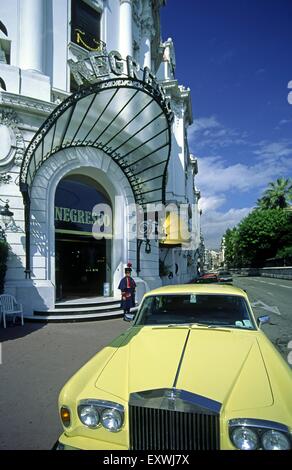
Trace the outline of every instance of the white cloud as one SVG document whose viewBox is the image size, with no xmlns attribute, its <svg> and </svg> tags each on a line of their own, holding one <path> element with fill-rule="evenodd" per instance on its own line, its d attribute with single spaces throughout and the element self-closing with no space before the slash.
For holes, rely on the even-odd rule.
<svg viewBox="0 0 292 470">
<path fill-rule="evenodd" d="M 242 163 L 228 165 L 224 159 L 220 156 L 198 157 L 199 172 L 196 181 L 200 189 L 203 196 L 222 195 L 229 191 L 243 192 L 252 191 L 256 193 L 267 186 L 270 181 L 274 181 L 278 177 L 288 175 L 292 173 L 292 146 L 284 142 L 275 142 L 270 144 L 262 143 L 258 145 L 259 149 L 253 152 L 258 157 L 250 165 Z"/>
<path fill-rule="evenodd" d="M 233 208 L 224 213 L 214 210 L 203 212 L 201 217 L 202 231 L 204 237 L 205 245 L 208 249 L 218 249 L 220 246 L 222 237 L 228 228 L 232 228 L 238 224 L 242 219 L 248 215 L 252 208 L 247 208 L 235 209 Z"/>
<path fill-rule="evenodd" d="M 188 136 L 190 144 L 198 150 L 206 148 L 214 150 L 235 145 L 245 144 L 247 135 L 246 133 L 242 133 L 235 129 L 228 128 L 221 124 L 215 116 L 211 116 L 209 117 L 197 118 L 188 129 Z"/>
<path fill-rule="evenodd" d="M 235 208 L 240 200 L 240 196 L 244 194 L 249 196 L 249 200 L 255 205 L 258 198 L 270 182 L 281 176 L 286 177 L 292 174 L 292 139 L 283 139 L 276 141 L 263 140 L 259 142 L 248 141 L 246 133 L 224 127 L 215 116 L 197 119 L 188 131 L 190 147 L 198 159 L 199 172 L 196 178 L 196 182 L 201 192 L 200 206 L 203 212 L 202 219 L 202 230 L 207 246 L 213 248 L 220 246 L 221 239 L 227 228 L 236 226 L 244 216 L 245 217 L 252 208 Z M 240 155 L 244 155 L 244 163 L 230 163 L 223 157 L 225 148 L 229 147 L 228 155 L 232 154 L 230 149 L 236 154 L 240 149 Z M 287 124 L 284 119 L 281 125 Z"/>
<path fill-rule="evenodd" d="M 278 126 L 281 126 L 292 123 L 292 120 L 284 119 L 283 119 L 279 122 Z"/>
<path fill-rule="evenodd" d="M 257 144 L 259 150 L 255 150 L 253 153 L 258 156 L 262 159 L 275 159 L 279 160 L 280 157 L 287 157 L 292 155 L 292 141 L 286 140 L 275 142 L 269 142 L 263 141 Z"/>
<path fill-rule="evenodd" d="M 200 209 L 204 212 L 210 210 L 214 210 L 222 206 L 226 201 L 226 197 L 222 194 L 223 195 L 206 196 L 202 196 L 199 202 Z"/>
</svg>

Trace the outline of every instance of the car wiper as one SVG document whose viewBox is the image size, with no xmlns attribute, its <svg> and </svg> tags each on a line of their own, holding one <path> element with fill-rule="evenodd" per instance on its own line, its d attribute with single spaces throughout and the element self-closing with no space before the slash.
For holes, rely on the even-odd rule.
<svg viewBox="0 0 292 470">
<path fill-rule="evenodd" d="M 178 328 L 187 329 L 195 327 L 196 328 L 202 328 L 206 329 L 210 327 L 210 325 L 205 324 L 195 323 L 191 322 L 193 323 L 175 324 L 159 325 L 155 325 L 154 328 Z"/>
<path fill-rule="evenodd" d="M 153 329 L 157 329 L 178 328 L 186 329 L 190 328 L 191 324 L 168 324 L 164 325 L 152 325 Z"/>
<path fill-rule="evenodd" d="M 154 329 L 167 329 L 171 328 L 190 329 L 201 329 L 199 328 L 206 329 L 217 329 L 221 331 L 230 331 L 230 327 L 226 326 L 210 325 L 198 323 L 188 323 L 186 324 L 177 324 L 157 325 L 152 325 L 153 330 Z"/>
<path fill-rule="evenodd" d="M 233 327 L 232 326 L 224 325 L 226 326 L 212 325 L 208 325 L 208 328 L 212 328 L 216 330 L 225 331 L 231 331 L 229 330 Z"/>
</svg>

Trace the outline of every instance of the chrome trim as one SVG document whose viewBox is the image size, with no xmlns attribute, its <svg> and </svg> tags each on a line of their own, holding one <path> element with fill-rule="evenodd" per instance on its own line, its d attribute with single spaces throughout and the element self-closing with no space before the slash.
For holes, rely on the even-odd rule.
<svg viewBox="0 0 292 470">
<path fill-rule="evenodd" d="M 187 391 L 174 388 L 165 388 L 161 389 L 142 391 L 130 394 L 129 401 L 129 405 L 142 407 L 146 408 L 165 409 L 165 410 L 178 411 L 189 413 L 206 413 L 216 415 L 220 413 L 222 404 L 221 403 L 203 396 L 191 393 Z"/>
<path fill-rule="evenodd" d="M 178 366 L 177 370 L 173 384 L 173 388 L 176 388 L 177 383 L 182 365 L 185 353 L 189 338 L 191 330 L 189 328 L 186 338 L 181 355 Z"/>
<path fill-rule="evenodd" d="M 114 402 L 102 400 L 92 399 L 84 399 L 79 402 L 78 406 L 80 405 L 84 406 L 85 405 L 91 405 L 95 406 L 99 408 L 112 408 L 116 409 L 120 412 L 124 413 L 124 406 Z"/>
<path fill-rule="evenodd" d="M 229 437 L 232 444 L 235 448 L 238 448 L 233 441 L 232 436 L 234 430 L 239 427 L 244 428 L 248 428 L 252 430 L 256 433 L 258 439 L 258 443 L 257 450 L 261 450 L 264 449 L 262 439 L 265 433 L 272 430 L 282 433 L 288 440 L 290 444 L 290 450 L 292 446 L 292 436 L 288 427 L 288 426 L 275 422 L 267 420 L 256 419 L 248 418 L 236 418 L 228 421 L 229 431 Z"/>
<path fill-rule="evenodd" d="M 230 428 L 237 427 L 255 427 L 259 429 L 265 429 L 274 430 L 285 433 L 290 434 L 290 432 L 288 426 L 275 422 L 267 420 L 254 419 L 248 418 L 237 418 L 239 419 L 235 419 L 229 420 L 228 424 Z"/>
<path fill-rule="evenodd" d="M 120 404 L 114 402 L 102 400 L 90 399 L 83 399 L 78 403 L 77 407 L 77 411 L 78 417 L 83 426 L 85 426 L 91 429 L 97 429 L 101 427 L 105 429 L 110 432 L 119 432 L 122 427 L 124 423 L 124 415 L 125 413 L 124 406 Z M 116 430 L 111 431 L 107 428 L 103 426 L 101 418 L 102 412 L 106 409 L 112 409 L 116 410 L 121 414 L 122 422 L 121 427 Z M 97 426 L 87 426 L 81 421 L 80 417 L 80 413 L 79 411 L 80 407 L 84 407 L 86 406 L 91 406 L 95 408 L 97 408 L 100 418 L 100 420 Z"/>
</svg>

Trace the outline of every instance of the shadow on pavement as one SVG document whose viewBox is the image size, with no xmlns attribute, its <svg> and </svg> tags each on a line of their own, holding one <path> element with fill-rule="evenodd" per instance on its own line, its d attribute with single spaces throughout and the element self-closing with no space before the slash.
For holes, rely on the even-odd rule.
<svg viewBox="0 0 292 470">
<path fill-rule="evenodd" d="M 21 322 L 13 324 L 11 320 L 7 322 L 7 326 L 5 329 L 1 323 L 0 330 L 0 342 L 11 341 L 24 337 L 42 328 L 47 324 L 45 323 L 25 323 L 22 327 L 20 323 Z"/>
</svg>

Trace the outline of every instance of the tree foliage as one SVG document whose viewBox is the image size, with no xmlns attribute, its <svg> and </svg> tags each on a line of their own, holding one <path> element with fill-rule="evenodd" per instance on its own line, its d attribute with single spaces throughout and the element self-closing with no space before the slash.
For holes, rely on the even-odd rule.
<svg viewBox="0 0 292 470">
<path fill-rule="evenodd" d="M 264 193 L 262 198 L 258 200 L 258 207 L 252 211 L 236 227 L 227 230 L 224 236 L 225 240 L 225 262 L 229 268 L 254 267 L 262 267 L 267 259 L 271 258 L 291 256 L 292 250 L 292 212 L 288 203 L 292 197 L 292 179 L 279 178 L 276 182 L 270 183 L 268 188 Z"/>
<path fill-rule="evenodd" d="M 268 188 L 264 191 L 263 195 L 257 202 L 257 206 L 261 209 L 283 209 L 288 207 L 290 202 L 292 202 L 292 179 L 279 178 L 274 182 L 270 182 Z"/>
<path fill-rule="evenodd" d="M 237 231 L 237 240 L 238 258 L 240 266 L 253 267 L 262 267 L 266 259 L 275 257 L 278 251 L 284 248 L 291 236 L 291 216 L 286 210 L 272 209 L 263 209 L 265 210 L 256 209 L 249 214 L 239 225 Z"/>
</svg>

